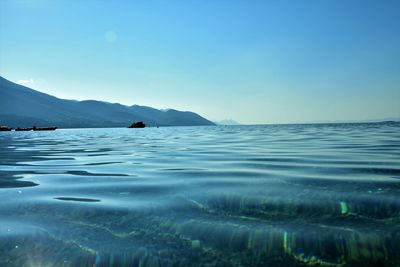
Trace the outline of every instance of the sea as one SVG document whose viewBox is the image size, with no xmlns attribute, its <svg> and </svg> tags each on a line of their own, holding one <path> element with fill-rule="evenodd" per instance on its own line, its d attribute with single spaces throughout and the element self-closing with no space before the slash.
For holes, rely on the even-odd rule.
<svg viewBox="0 0 400 267">
<path fill-rule="evenodd" d="M 153 127 L 141 129 L 114 128 L 96 129 L 59 129 L 55 131 L 32 132 L 0 132 L 0 267 L 103 266 L 177 267 L 184 266 L 250 266 L 314 266 L 333 267 L 400 266 L 400 122 L 383 122 L 379 123 L 309 124 L 239 126 Z"/>
</svg>

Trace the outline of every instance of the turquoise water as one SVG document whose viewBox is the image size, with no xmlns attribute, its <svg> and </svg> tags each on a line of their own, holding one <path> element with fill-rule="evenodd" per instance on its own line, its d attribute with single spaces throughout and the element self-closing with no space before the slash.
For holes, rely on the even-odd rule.
<svg viewBox="0 0 400 267">
<path fill-rule="evenodd" d="M 132 129 L 93 129 L 59 130 L 52 132 L 0 132 L 0 266 L 244 266 L 400 266 L 400 123 L 380 123 L 376 124 L 346 124 L 184 127 Z"/>
</svg>

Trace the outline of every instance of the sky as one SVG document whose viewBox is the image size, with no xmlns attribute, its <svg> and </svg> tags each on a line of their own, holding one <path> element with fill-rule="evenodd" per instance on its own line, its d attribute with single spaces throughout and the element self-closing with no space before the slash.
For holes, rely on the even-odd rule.
<svg viewBox="0 0 400 267">
<path fill-rule="evenodd" d="M 130 105 L 134 104 L 193 111 L 212 120 L 232 119 L 245 124 L 317 122 L 322 121 L 361 120 L 400 117 L 400 1 L 396 0 L 198 0 L 120 0 L 116 1 L 88 0 L 0 0 L 0 76 L 10 80 L 61 98 L 82 100 L 93 99 Z"/>
</svg>

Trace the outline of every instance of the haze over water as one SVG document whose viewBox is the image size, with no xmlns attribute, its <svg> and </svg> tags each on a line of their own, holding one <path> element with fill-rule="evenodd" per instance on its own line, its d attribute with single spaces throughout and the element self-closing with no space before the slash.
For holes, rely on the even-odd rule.
<svg viewBox="0 0 400 267">
<path fill-rule="evenodd" d="M 5 132 L 0 134 L 0 266 L 115 266 L 355 266 L 400 266 L 400 123 L 389 123 L 190 127 L 178 127 L 131 129 L 91 129 L 59 130 L 52 132 Z"/>
</svg>

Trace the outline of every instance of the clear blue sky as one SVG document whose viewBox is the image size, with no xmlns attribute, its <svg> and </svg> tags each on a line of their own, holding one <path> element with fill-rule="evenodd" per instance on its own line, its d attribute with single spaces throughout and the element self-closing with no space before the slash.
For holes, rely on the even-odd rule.
<svg viewBox="0 0 400 267">
<path fill-rule="evenodd" d="M 67 0 L 63 1 L 47 0 L 0 0 L 0 76 L 62 98 L 75 99 L 95 99 L 131 105 L 135 104 L 194 111 L 213 120 L 231 118 L 243 123 L 279 123 L 327 120 L 356 120 L 400 117 L 400 1 L 396 0 L 273 0 L 251 1 L 219 0 L 154 0 L 133 1 Z"/>
</svg>

